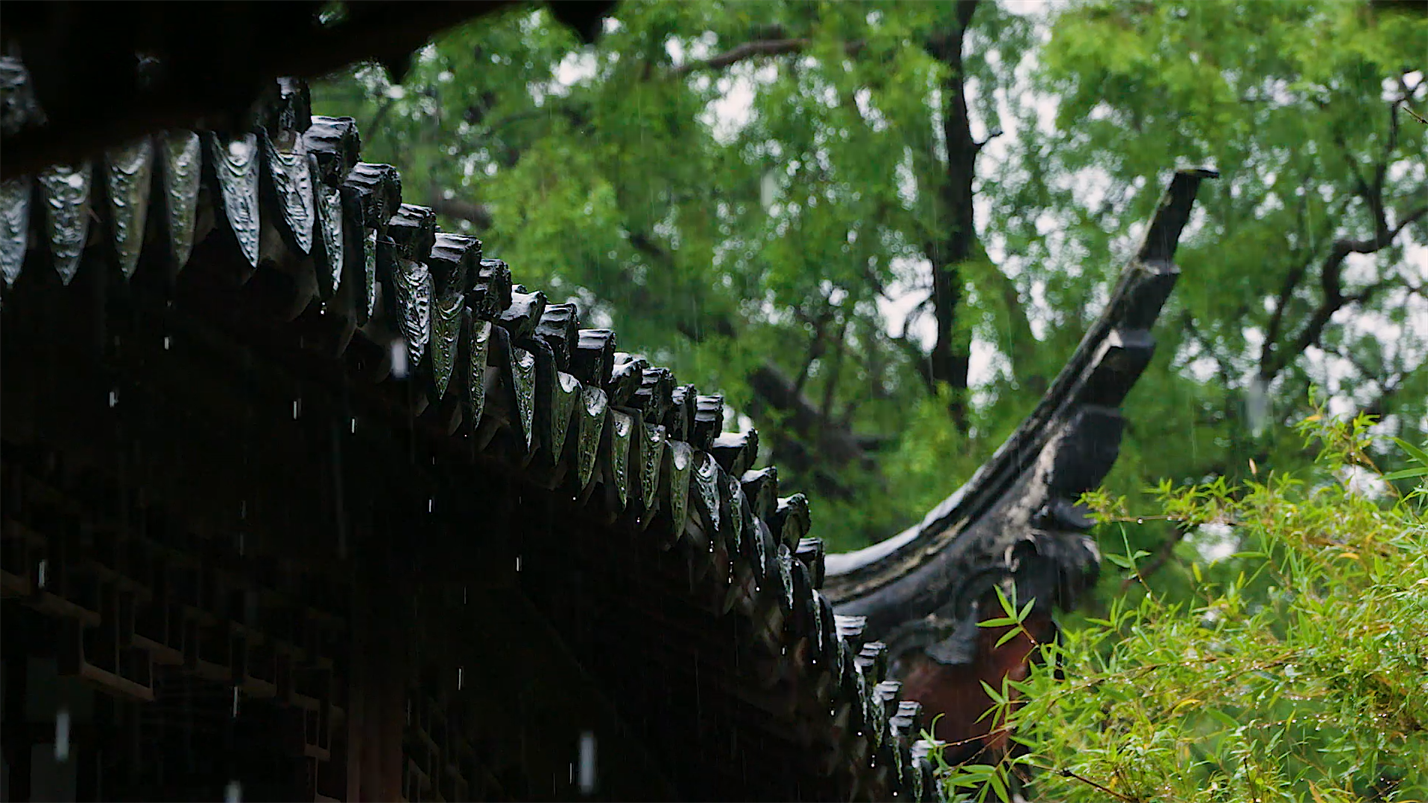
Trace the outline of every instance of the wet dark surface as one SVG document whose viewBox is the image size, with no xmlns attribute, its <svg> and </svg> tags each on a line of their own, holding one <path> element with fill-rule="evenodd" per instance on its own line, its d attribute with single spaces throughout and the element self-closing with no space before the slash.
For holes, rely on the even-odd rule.
<svg viewBox="0 0 1428 803">
<path fill-rule="evenodd" d="M 723 406 L 637 356 L 615 354 L 613 333 L 579 329 L 579 309 L 512 286 L 508 268 L 436 233 L 429 211 L 401 204 L 396 171 L 338 152 L 357 138 L 322 120 L 333 137 L 308 160 L 249 136 L 170 135 L 159 143 L 147 224 L 120 225 L 135 208 L 92 203 L 92 166 L 49 178 L 36 195 L 5 194 L 5 225 L 29 226 L 27 250 L 0 309 L 4 355 L 5 608 L 63 623 L 30 641 L 31 653 L 64 648 L 61 671 L 122 702 L 74 743 L 77 756 L 107 755 L 98 773 L 115 797 L 218 796 L 238 782 L 244 797 L 566 798 L 573 791 L 575 745 L 594 732 L 601 760 L 597 794 L 619 799 L 763 799 L 881 798 L 913 781 L 881 769 L 909 762 L 916 728 L 889 725 L 885 661 L 856 662 L 816 587 L 819 549 L 801 547 L 808 516 L 784 512 L 770 473 L 740 485 L 758 453 L 755 432 L 719 436 Z M 340 185 L 341 233 L 322 225 L 323 191 Z M 343 252 L 340 265 L 302 257 L 302 245 Z M 270 144 L 305 142 L 298 131 L 275 131 Z M 133 270 L 114 270 L 113 255 L 136 254 Z M 408 369 L 394 372 L 393 343 Z M 117 187 L 137 204 L 137 185 Z M 262 192 L 265 157 L 273 187 Z"/>
</svg>

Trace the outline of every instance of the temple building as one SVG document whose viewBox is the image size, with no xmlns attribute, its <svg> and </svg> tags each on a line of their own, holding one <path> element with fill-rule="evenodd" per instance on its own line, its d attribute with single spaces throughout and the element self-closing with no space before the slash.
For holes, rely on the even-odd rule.
<svg viewBox="0 0 1428 803">
<path fill-rule="evenodd" d="M 856 554 L 826 555 L 805 496 L 781 487 L 775 467 L 758 465 L 758 433 L 726 431 L 724 398 L 620 348 L 616 332 L 583 326 L 576 304 L 554 302 L 498 258 L 500 245 L 438 230 L 432 210 L 402 202 L 402 178 L 393 167 L 361 161 L 361 136 L 351 118 L 314 116 L 302 79 L 267 80 L 240 125 L 149 133 L 108 143 L 94 156 L 38 167 L 48 150 L 25 151 L 33 169 L 0 184 L 0 500 L 2 800 L 939 800 L 926 729 L 935 713 L 949 761 L 991 749 L 980 683 L 1024 671 L 1031 645 L 977 624 L 996 615 L 995 588 L 1035 602 L 1033 631 L 1054 638 L 1052 615 L 1094 582 L 1100 560 L 1075 501 L 1111 468 L 1122 424 L 1117 408 L 1151 355 L 1150 327 L 1176 278 L 1171 256 L 1204 172 L 1179 172 L 1110 303 L 1037 409 L 967 485 L 908 532 Z M 23 145 L 46 117 L 24 63 L 0 58 L 0 124 Z"/>
</svg>

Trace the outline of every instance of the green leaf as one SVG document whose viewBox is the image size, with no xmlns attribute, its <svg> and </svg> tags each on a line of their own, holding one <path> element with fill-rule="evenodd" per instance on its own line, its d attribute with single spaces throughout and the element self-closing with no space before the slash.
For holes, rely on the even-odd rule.
<svg viewBox="0 0 1428 803">
<path fill-rule="evenodd" d="M 1410 455 L 1416 461 L 1428 467 L 1428 452 L 1412 444 L 1405 440 L 1395 437 L 1393 441 L 1398 447 Z"/>
</svg>

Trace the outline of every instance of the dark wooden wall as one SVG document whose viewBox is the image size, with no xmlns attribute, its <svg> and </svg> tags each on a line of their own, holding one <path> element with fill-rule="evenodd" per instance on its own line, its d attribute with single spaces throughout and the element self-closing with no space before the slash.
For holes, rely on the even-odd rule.
<svg viewBox="0 0 1428 803">
<path fill-rule="evenodd" d="M 570 799 L 581 796 L 574 770 L 583 732 L 596 739 L 605 768 L 596 797 L 658 799 L 669 791 L 591 679 L 583 679 L 554 631 L 532 637 L 545 622 L 520 593 L 516 559 L 539 493 L 523 498 L 514 481 L 458 455 L 431 453 L 409 427 L 393 426 L 381 401 L 350 389 L 332 362 L 271 345 L 270 332 L 243 328 L 265 292 L 261 275 L 239 292 L 220 253 L 199 251 L 172 291 L 115 282 L 95 248 L 68 289 L 44 268 L 27 269 L 0 312 L 3 419 L 4 713 L 8 800 L 72 794 L 79 799 L 219 799 L 236 779 L 245 799 Z M 79 697 L 69 757 L 58 766 L 29 757 L 52 755 L 56 718 L 55 687 Z"/>
</svg>

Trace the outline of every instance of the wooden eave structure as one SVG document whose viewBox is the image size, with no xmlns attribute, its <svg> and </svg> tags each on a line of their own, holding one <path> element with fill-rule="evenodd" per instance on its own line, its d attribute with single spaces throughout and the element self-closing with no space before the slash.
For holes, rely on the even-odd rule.
<svg viewBox="0 0 1428 803">
<path fill-rule="evenodd" d="M 902 675 L 910 659 L 929 660 L 947 667 L 971 666 L 984 658 L 978 622 L 1003 616 L 995 590 L 1024 603 L 1034 600 L 1033 614 L 1050 625 L 1054 609 L 1070 609 L 1098 577 L 1100 557 L 1089 531 L 1091 523 L 1077 503 L 1081 493 L 1096 488 L 1114 465 L 1125 421 L 1119 407 L 1153 355 L 1155 340 L 1150 331 L 1180 273 L 1173 260 L 1180 233 L 1188 222 L 1200 182 L 1215 172 L 1197 169 L 1177 171 L 1163 196 L 1138 250 L 1122 271 L 1104 309 L 1031 414 L 965 484 L 904 533 L 857 552 L 828 556 L 825 591 L 839 617 L 846 617 L 864 638 L 888 643 L 896 675 Z"/>
<path fill-rule="evenodd" d="M 614 331 L 581 328 L 580 311 L 513 282 L 511 270 L 473 238 L 438 231 L 432 210 L 403 203 L 397 170 L 363 162 L 353 120 L 312 115 L 303 82 L 284 79 L 265 89 L 251 130 L 170 130 L 0 184 L 5 501 L 0 573 L 5 603 L 26 611 L 28 637 L 54 646 L 59 672 L 126 704 L 140 729 L 178 717 L 176 697 L 203 696 L 225 734 L 250 703 L 293 725 L 271 734 L 304 766 L 298 786 L 315 800 L 577 798 L 574 770 L 532 752 L 515 729 L 546 721 L 552 734 L 581 719 L 607 735 L 603 796 L 613 799 L 938 799 L 917 703 L 901 700 L 882 645 L 851 638 L 822 590 L 826 561 L 802 494 L 783 495 L 774 467 L 756 469 L 757 433 L 724 433 L 723 401 L 618 348 Z M 19 61 L 3 59 L 7 115 L 37 112 Z M 532 697 L 527 686 L 548 679 L 567 696 Z M 124 749 L 162 749 L 146 735 Z M 166 793 L 221 794 L 221 785 Z M 549 791 L 530 778 L 550 774 Z"/>
<path fill-rule="evenodd" d="M 379 61 L 399 84 L 413 53 L 446 28 L 529 3 L 512 0 L 365 0 L 338 4 L 321 0 L 289 0 L 283 3 L 232 1 L 176 4 L 151 0 L 7 0 L 4 12 L 2 55 L 26 61 L 30 94 L 43 114 L 15 114 L 7 107 L 0 131 L 0 179 L 34 173 L 52 164 L 81 161 L 104 149 L 164 129 L 247 130 L 250 110 L 272 91 L 275 79 L 284 76 L 312 80 L 359 61 Z M 616 0 L 546 0 L 542 5 L 586 43 L 594 40 Z"/>
</svg>

